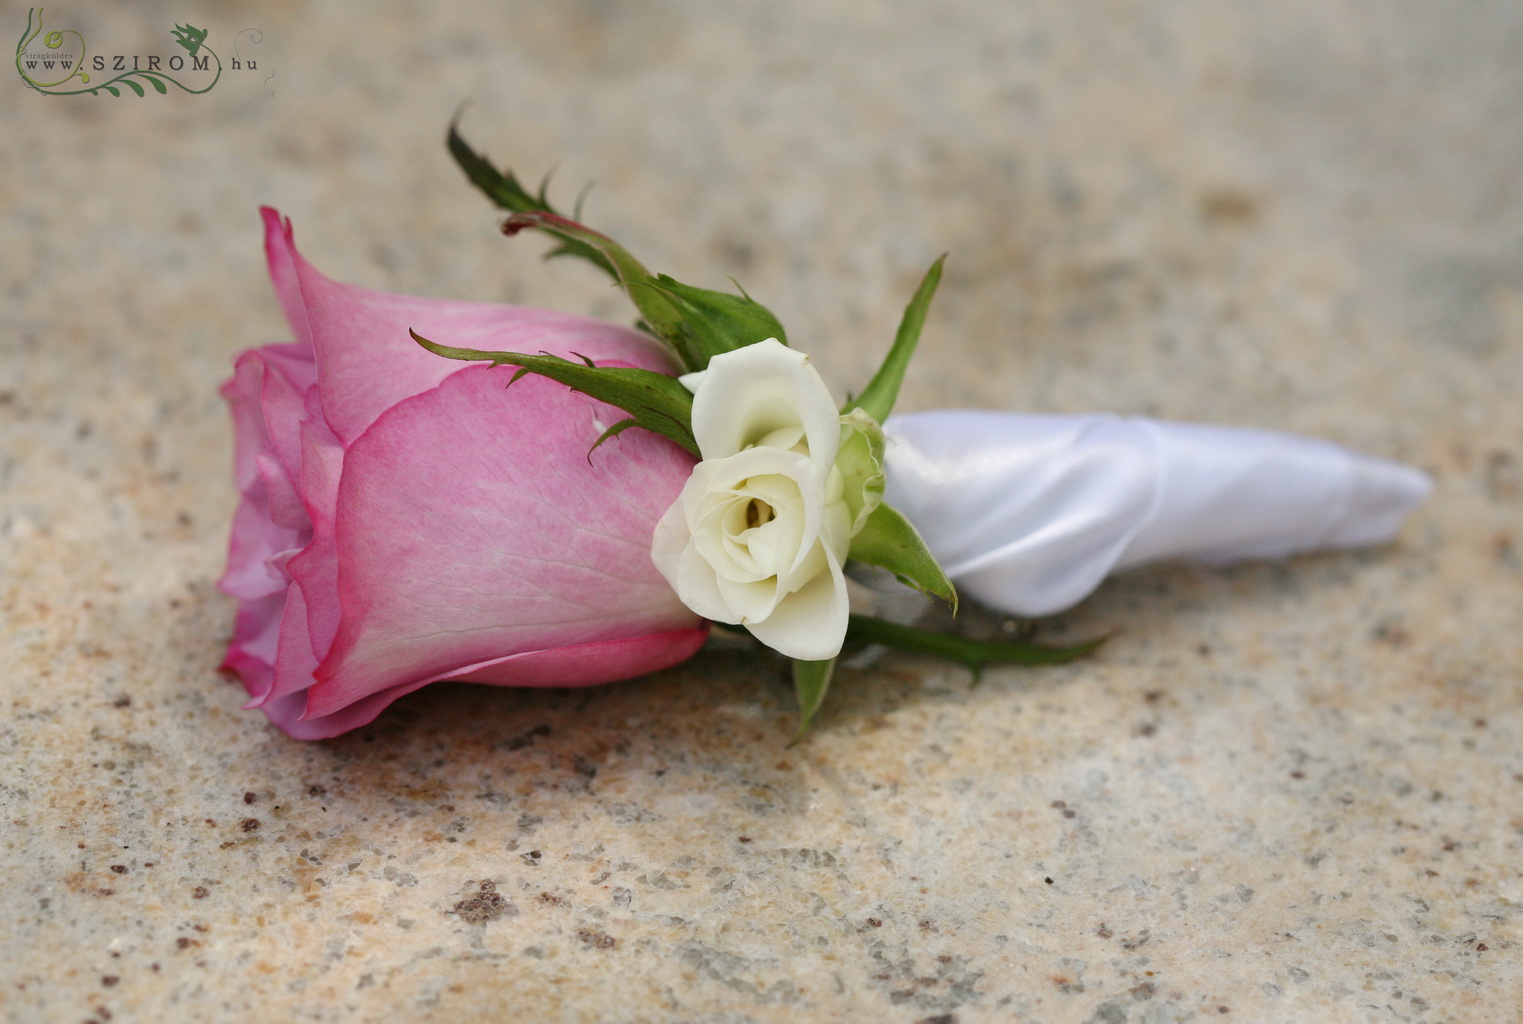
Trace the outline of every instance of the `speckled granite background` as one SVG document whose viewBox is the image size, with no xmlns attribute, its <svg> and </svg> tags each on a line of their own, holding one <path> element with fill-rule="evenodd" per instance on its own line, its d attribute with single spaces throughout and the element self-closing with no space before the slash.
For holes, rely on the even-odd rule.
<svg viewBox="0 0 1523 1024">
<path fill-rule="evenodd" d="M 0 730 L 0 1016 L 9 1021 L 867 1021 L 882 1022 L 1517 1021 L 1523 997 L 1523 158 L 1523 8 L 1509 0 L 1448 6 L 1404 0 L 840 4 L 561 1 L 455 15 L 436 4 L 76 3 L 47 8 L 51 26 L 81 29 L 94 53 L 166 53 L 175 22 L 203 25 L 221 54 L 254 60 L 203 96 L 47 97 L 1 82 L 0 675 L 7 714 Z M 444 684 L 404 700 L 369 728 L 320 745 L 284 739 L 216 671 L 233 609 L 214 589 L 230 510 L 229 426 L 215 388 L 235 351 L 284 334 L 263 270 L 255 205 L 281 206 L 311 259 L 336 277 L 396 291 L 518 301 L 623 317 L 622 302 L 588 269 L 538 263 L 538 241 L 508 242 L 443 154 L 442 128 L 463 99 L 467 134 L 532 178 L 555 165 L 562 200 L 595 178 L 587 213 L 663 270 L 706 284 L 741 278 L 841 386 L 866 378 L 921 270 L 943 249 L 953 254 L 903 406 L 1119 411 L 1300 430 L 1420 465 L 1437 475 L 1437 493 L 1391 549 L 1218 571 L 1176 566 L 1129 574 L 1045 628 L 1060 638 L 1123 630 L 1096 659 L 1053 670 L 968 673 L 908 656 L 842 675 L 810 742 L 790 750 L 790 697 L 777 666 L 718 651 L 662 676 L 586 692 L 506 692 Z M 19 35 L 27 8 L 5 2 L 0 25 Z"/>
</svg>

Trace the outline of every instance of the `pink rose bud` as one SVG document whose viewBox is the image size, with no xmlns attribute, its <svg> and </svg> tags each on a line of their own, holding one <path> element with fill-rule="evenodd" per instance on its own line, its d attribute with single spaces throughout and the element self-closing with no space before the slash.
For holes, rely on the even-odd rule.
<svg viewBox="0 0 1523 1024">
<path fill-rule="evenodd" d="M 683 662 L 704 642 L 708 626 L 682 604 L 651 561 L 654 524 L 680 494 L 695 461 L 677 446 L 644 430 L 626 430 L 590 453 L 593 443 L 625 414 L 541 377 L 529 375 L 507 387 L 516 369 L 455 362 L 430 354 L 411 340 L 409 328 L 446 346 L 537 352 L 675 373 L 661 345 L 631 329 L 562 312 L 387 294 L 332 281 L 309 266 L 294 248 L 290 224 L 264 209 L 270 275 L 296 340 L 243 352 L 223 390 L 235 425 L 235 476 L 241 494 L 221 588 L 240 602 L 225 667 L 239 675 L 255 706 L 293 738 L 327 738 L 369 722 L 392 701 L 431 682 L 448 679 L 511 686 L 582 686 L 632 677 Z"/>
</svg>

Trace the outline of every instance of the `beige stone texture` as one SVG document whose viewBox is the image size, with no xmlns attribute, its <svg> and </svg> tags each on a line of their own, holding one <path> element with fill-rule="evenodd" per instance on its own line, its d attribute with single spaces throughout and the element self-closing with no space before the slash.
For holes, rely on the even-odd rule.
<svg viewBox="0 0 1523 1024">
<path fill-rule="evenodd" d="M 205 95 L 43 96 L 0 74 L 0 686 L 0 1019 L 16 1022 L 398 1021 L 749 1022 L 1516 1022 L 1523 997 L 1523 8 L 1514 1 L 836 2 L 186 3 L 49 5 L 48 27 L 81 30 L 93 55 L 172 53 L 175 22 L 209 28 L 207 44 L 241 63 Z M 624 318 L 623 299 L 584 267 L 539 261 L 540 242 L 508 239 L 446 158 L 441 134 L 461 102 L 470 138 L 532 180 L 553 166 L 563 202 L 594 180 L 585 215 L 674 276 L 717 287 L 731 274 L 776 311 L 840 390 L 866 380 L 919 273 L 944 250 L 949 270 L 900 407 L 1124 412 L 1302 431 L 1429 469 L 1437 490 L 1392 547 L 1222 570 L 1173 565 L 1129 573 L 1041 629 L 1055 639 L 1119 631 L 1097 656 L 1070 666 L 984 675 L 905 655 L 842 673 L 809 740 L 792 748 L 791 695 L 778 662 L 727 649 L 643 680 L 577 692 L 430 686 L 345 738 L 311 744 L 286 739 L 217 671 L 234 609 L 216 590 L 232 505 L 229 419 L 216 391 L 236 352 L 286 332 L 263 271 L 256 206 L 281 207 L 311 260 L 337 278 L 404 293 L 519 302 Z M 19 37 L 28 8 L 7 0 L 0 27 Z"/>
</svg>

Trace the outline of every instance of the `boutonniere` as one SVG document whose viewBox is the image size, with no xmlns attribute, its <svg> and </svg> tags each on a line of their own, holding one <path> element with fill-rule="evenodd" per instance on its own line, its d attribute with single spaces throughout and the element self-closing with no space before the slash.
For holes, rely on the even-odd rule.
<svg viewBox="0 0 1523 1024">
<path fill-rule="evenodd" d="M 1430 485 L 1416 470 L 1290 435 L 1098 415 L 1032 416 L 960 410 L 892 416 L 942 272 L 937 258 L 907 305 L 876 373 L 841 403 L 778 319 L 746 291 L 705 289 L 650 270 L 614 239 L 563 214 L 470 148 L 452 127 L 448 147 L 468 178 L 505 212 L 504 233 L 542 232 L 557 242 L 551 254 L 584 259 L 608 274 L 634 304 L 634 329 L 547 310 L 404 297 L 332 282 L 300 258 L 289 223 L 265 211 L 269 270 L 296 339 L 243 353 L 226 388 L 237 430 L 236 473 L 242 496 L 222 587 L 241 601 L 227 664 L 274 723 L 298 738 L 328 737 L 369 721 L 395 698 L 441 679 L 521 686 L 579 686 L 637 676 L 691 658 L 716 623 L 790 658 L 802 733 L 822 703 L 842 650 L 868 644 L 940 655 L 976 671 L 992 664 L 1055 664 L 1088 654 L 1099 641 L 1063 646 L 979 640 L 853 611 L 872 587 L 916 590 L 957 610 L 959 586 L 998 611 L 1028 617 L 1076 604 L 1112 570 L 1164 557 L 1226 560 L 1388 541 Z"/>
</svg>

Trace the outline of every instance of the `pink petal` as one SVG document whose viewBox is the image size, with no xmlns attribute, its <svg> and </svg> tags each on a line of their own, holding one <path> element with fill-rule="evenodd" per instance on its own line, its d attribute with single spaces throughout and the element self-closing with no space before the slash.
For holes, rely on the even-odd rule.
<svg viewBox="0 0 1523 1024">
<path fill-rule="evenodd" d="M 247 600 L 240 603 L 235 622 L 234 635 L 221 670 L 236 672 L 252 699 L 261 698 L 268 690 L 273 680 L 273 669 L 278 642 L 278 629 L 286 597 L 284 591 L 256 600 Z"/>
<path fill-rule="evenodd" d="M 301 425 L 308 418 L 307 395 L 316 384 L 317 370 L 311 351 L 295 346 L 267 346 L 256 351 L 265 367 L 259 395 L 259 407 L 263 415 L 267 450 L 276 457 L 293 484 L 299 479 L 301 458 Z"/>
<path fill-rule="evenodd" d="M 245 707 L 261 707 L 281 698 L 305 693 L 312 684 L 314 671 L 320 659 L 314 652 L 309 633 L 307 600 L 302 587 L 293 583 L 287 592 L 279 632 L 278 646 L 269 688 L 262 694 L 248 702 Z"/>
<path fill-rule="evenodd" d="M 273 210 L 265 214 L 270 273 L 298 339 L 309 335 L 316 354 L 322 414 L 341 442 L 348 446 L 391 405 L 431 388 L 464 365 L 426 352 L 411 339 L 409 328 L 440 344 L 489 350 L 544 351 L 568 357 L 577 352 L 597 361 L 619 360 L 668 372 L 676 369 L 657 342 L 631 329 L 584 317 L 533 308 L 432 299 L 381 292 L 333 281 L 314 269 L 297 252 L 289 222 L 283 223 Z"/>
<path fill-rule="evenodd" d="M 682 662 L 696 653 L 708 637 L 709 627 L 705 624 L 700 627 L 512 655 L 451 675 L 456 681 L 515 687 L 582 687 L 652 673 Z"/>
<path fill-rule="evenodd" d="M 267 515 L 272 524 L 299 537 L 311 528 L 302 499 L 289 475 L 279 459 L 272 455 L 261 453 L 256 460 L 260 488 L 262 492 L 261 514 Z"/>
<path fill-rule="evenodd" d="M 292 228 L 288 219 L 284 221 L 275 209 L 261 206 L 260 211 L 265 230 L 265 246 L 268 270 L 277 296 L 296 339 L 295 344 L 309 352 L 312 348 L 310 328 L 298 278 Z"/>
<path fill-rule="evenodd" d="M 436 390 L 399 402 L 347 450 L 338 501 L 337 528 L 342 621 L 309 700 L 308 716 L 326 715 L 381 690 L 444 677 L 517 654 L 695 628 L 699 620 L 680 603 L 651 561 L 649 551 L 655 519 L 676 498 L 693 462 L 680 448 L 646 431 L 629 430 L 587 455 L 594 441 L 625 414 L 540 377 L 525 377 L 507 390 L 514 368 L 469 367 L 448 378 Z M 607 681 L 636 673 L 605 662 L 594 681 Z"/>
<path fill-rule="evenodd" d="M 310 722 L 302 721 L 306 700 L 305 693 L 299 692 L 263 703 L 259 708 L 271 722 L 292 738 L 302 740 L 313 740 L 329 738 L 368 722 L 371 718 L 363 718 L 348 724 L 340 724 L 337 720 L 321 719 Z M 377 708 L 377 713 L 384 708 L 384 704 Z"/>
<path fill-rule="evenodd" d="M 306 701 L 294 695 L 273 700 L 261 707 L 275 725 L 296 739 L 319 739 L 333 737 L 373 721 L 391 702 L 428 684 L 447 678 L 468 682 L 521 687 L 568 687 L 590 685 L 657 672 L 688 659 L 702 646 L 709 632 L 706 625 L 695 628 L 512 655 L 436 679 L 426 678 L 377 692 L 326 714 L 303 718 Z"/>
<path fill-rule="evenodd" d="M 265 373 L 265 363 L 260 349 L 251 349 L 240 353 L 235 362 L 233 377 L 221 385 L 220 392 L 229 405 L 234 427 L 234 481 L 241 492 L 252 486 L 257 476 L 255 461 L 258 454 L 268 449 L 269 442 L 259 401 Z"/>
<path fill-rule="evenodd" d="M 278 456 L 283 447 L 290 459 L 290 439 L 299 435 L 299 424 L 305 413 L 304 390 L 310 390 L 316 367 L 295 345 L 274 345 L 243 352 L 237 361 L 233 378 L 223 385 L 222 392 L 230 403 L 235 433 L 235 478 L 244 497 L 234 516 L 227 568 L 218 585 L 225 593 L 251 601 L 273 593 L 285 586 L 285 575 L 273 561 L 304 546 L 310 531 L 287 462 Z"/>
<path fill-rule="evenodd" d="M 277 525 L 271 517 L 268 498 L 261 484 L 257 480 L 235 511 L 230 539 L 227 566 L 216 586 L 225 593 L 241 600 L 257 600 L 283 590 L 288 580 L 275 563 L 281 554 L 297 549 L 303 538 L 296 532 Z"/>
<path fill-rule="evenodd" d="M 335 530 L 339 483 L 342 470 L 343 451 L 323 424 L 304 424 L 301 488 L 312 527 L 310 542 L 286 567 L 290 577 L 308 596 L 306 628 L 314 658 L 319 662 L 326 655 L 337 633 L 340 615 L 338 580 L 338 551 Z"/>
</svg>

